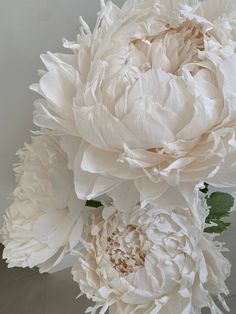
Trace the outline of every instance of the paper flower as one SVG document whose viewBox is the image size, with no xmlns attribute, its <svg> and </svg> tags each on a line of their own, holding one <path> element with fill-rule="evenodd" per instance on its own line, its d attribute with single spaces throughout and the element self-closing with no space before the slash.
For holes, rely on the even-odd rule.
<svg viewBox="0 0 236 314">
<path fill-rule="evenodd" d="M 4 227 L 2 231 L 3 235 L 5 248 L 3 253 L 3 257 L 9 263 L 9 267 L 19 266 L 20 267 L 31 267 L 38 266 L 42 272 L 47 271 L 60 262 L 65 255 L 76 246 L 80 239 L 83 228 L 83 212 L 86 202 L 78 200 L 74 191 L 73 178 L 73 173 L 67 167 L 67 161 L 66 156 L 60 148 L 58 139 L 50 134 L 33 137 L 31 145 L 25 145 L 24 149 L 19 151 L 20 163 L 15 169 L 17 178 L 18 185 L 14 192 L 14 202 L 6 212 Z"/>
<path fill-rule="evenodd" d="M 213 237 L 206 234 L 192 223 L 187 210 L 179 209 L 172 210 L 156 208 L 149 204 L 146 208 L 135 208 L 130 212 L 117 212 L 114 207 L 105 207 L 102 215 L 93 216 L 91 223 L 85 231 L 84 249 L 79 254 L 78 262 L 74 266 L 72 270 L 74 280 L 78 282 L 82 293 L 95 302 L 95 306 L 89 309 L 88 312 L 94 313 L 100 308 L 99 314 L 105 313 L 107 309 L 111 306 L 111 313 L 136 314 L 146 313 L 151 314 L 161 314 L 168 313 L 179 314 L 189 313 L 200 314 L 202 308 L 209 307 L 213 313 L 223 313 L 217 308 L 210 294 L 218 295 L 226 309 L 227 307 L 220 294 L 229 294 L 224 282 L 230 273 L 230 264 L 227 259 L 222 256 L 222 245 L 213 241 Z"/>
<path fill-rule="evenodd" d="M 236 186 L 235 162 L 236 154 L 236 142 L 235 138 L 236 122 L 235 116 L 236 88 L 234 83 L 236 79 L 236 48 L 235 8 L 230 0 L 185 1 L 147 0 L 130 0 L 120 9 L 111 2 L 101 1 L 102 5 L 94 31 L 90 31 L 89 27 L 82 20 L 82 31 L 75 42 L 64 42 L 65 46 L 74 50 L 72 55 L 49 54 L 41 56 L 48 71 L 34 87 L 45 99 L 37 101 L 33 120 L 38 126 L 50 128 L 74 136 L 82 137 L 83 141 L 75 159 L 75 186 L 78 197 L 83 199 L 96 197 L 108 192 L 118 208 L 129 208 L 140 201 L 155 201 L 160 206 L 186 206 L 186 201 L 192 203 L 197 183 L 204 181 L 218 187 Z M 124 195 L 129 195 L 129 203 Z"/>
</svg>

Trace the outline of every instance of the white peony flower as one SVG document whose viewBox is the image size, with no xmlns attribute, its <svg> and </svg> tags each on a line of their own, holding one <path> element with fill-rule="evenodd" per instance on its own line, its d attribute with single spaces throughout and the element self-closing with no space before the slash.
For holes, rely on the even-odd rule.
<svg viewBox="0 0 236 314">
<path fill-rule="evenodd" d="M 230 273 L 230 263 L 222 254 L 222 245 L 213 241 L 213 236 L 205 233 L 194 225 L 188 215 L 188 210 L 178 209 L 172 210 L 156 208 L 149 204 L 145 209 L 136 208 L 131 212 L 117 212 L 114 207 L 105 207 L 102 217 L 98 215 L 94 217 L 85 232 L 86 236 L 85 248 L 79 252 L 79 258 L 72 270 L 74 280 L 78 282 L 82 293 L 95 302 L 95 306 L 88 309 L 87 312 L 95 313 L 100 308 L 99 314 L 104 314 L 109 307 L 111 307 L 111 313 L 136 314 L 200 314 L 202 308 L 207 307 L 214 313 L 222 313 L 213 300 L 211 294 L 218 295 L 225 308 L 228 308 L 220 294 L 229 294 L 224 282 Z"/>
<path fill-rule="evenodd" d="M 74 191 L 73 178 L 73 173 L 67 167 L 67 159 L 64 153 L 59 146 L 59 141 L 55 136 L 49 135 L 42 135 L 33 138 L 32 144 L 28 145 L 26 144 L 24 149 L 19 151 L 20 163 L 15 169 L 17 178 L 18 185 L 14 192 L 14 201 L 10 208 L 6 210 L 5 219 L 5 223 L 2 231 L 5 249 L 4 248 L 3 257 L 9 263 L 9 267 L 30 267 L 39 266 L 41 272 L 47 271 L 61 261 L 63 257 L 75 247 L 79 241 L 83 228 L 83 213 L 85 206 L 85 202 L 78 200 Z"/>
<path fill-rule="evenodd" d="M 94 31 L 90 31 L 86 23 L 82 20 L 82 30 L 75 43 L 65 42 L 65 46 L 74 50 L 72 55 L 49 54 L 41 56 L 48 71 L 34 87 L 45 99 L 37 101 L 33 120 L 37 125 L 66 133 L 74 143 L 75 135 L 83 139 L 76 156 L 74 165 L 76 193 L 80 199 L 94 198 L 107 192 L 114 200 L 118 208 L 130 208 L 139 202 L 155 201 L 160 206 L 186 206 L 186 201 L 192 204 L 195 196 L 193 192 L 199 188 L 198 184 L 204 181 L 216 187 L 225 187 L 236 186 L 235 160 L 236 156 L 236 84 L 236 10 L 230 0 L 207 0 L 203 2 L 174 0 L 128 0 L 121 9 L 111 2 L 101 1 L 102 5 Z"/>
</svg>

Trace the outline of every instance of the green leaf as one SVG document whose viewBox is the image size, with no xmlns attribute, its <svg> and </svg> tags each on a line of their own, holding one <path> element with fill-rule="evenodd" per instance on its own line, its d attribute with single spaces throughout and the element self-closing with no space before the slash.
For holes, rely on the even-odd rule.
<svg viewBox="0 0 236 314">
<path fill-rule="evenodd" d="M 231 224 L 232 223 L 225 222 L 221 220 L 216 220 L 211 222 L 215 222 L 217 225 L 218 226 L 207 227 L 204 231 L 208 233 L 219 233 L 217 234 L 224 232 Z"/>
<path fill-rule="evenodd" d="M 93 200 L 89 200 L 87 201 L 86 202 L 86 206 L 89 207 L 97 208 L 103 206 L 101 202 L 99 201 Z"/>
<path fill-rule="evenodd" d="M 209 223 L 214 223 L 217 225 L 208 227 L 205 230 L 205 232 L 212 233 L 221 233 L 227 229 L 230 225 L 230 223 L 226 222 L 225 222 L 221 219 L 230 215 L 230 211 L 231 209 L 234 205 L 234 199 L 230 194 L 221 192 L 214 192 L 208 197 L 207 195 L 207 204 L 209 208 L 209 215 L 206 219 L 206 223 L 211 224 Z"/>
<path fill-rule="evenodd" d="M 234 205 L 234 199 L 231 194 L 220 192 L 215 192 L 211 194 L 209 198 L 207 198 L 207 205 L 209 206 L 210 212 L 208 220 L 209 219 L 220 218 L 224 217 L 229 216 L 230 211 L 231 209 Z"/>
</svg>

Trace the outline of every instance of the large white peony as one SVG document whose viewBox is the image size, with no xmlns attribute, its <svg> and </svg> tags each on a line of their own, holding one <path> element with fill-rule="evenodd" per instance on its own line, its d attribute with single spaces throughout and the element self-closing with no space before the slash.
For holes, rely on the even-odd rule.
<svg viewBox="0 0 236 314">
<path fill-rule="evenodd" d="M 34 121 L 37 125 L 68 134 L 67 147 L 70 151 L 70 135 L 73 149 L 76 136 L 83 139 L 79 147 L 73 168 L 75 172 L 75 186 L 78 197 L 83 199 L 95 197 L 107 193 L 113 198 L 117 207 L 124 209 L 140 202 L 155 201 L 160 206 L 186 206 L 186 201 L 192 203 L 197 184 L 204 181 L 216 187 L 225 187 L 236 186 L 236 138 L 235 134 L 236 126 L 236 10 L 230 0 L 183 1 L 179 0 L 130 0 L 120 9 L 111 2 L 101 1 L 102 5 L 94 31 L 90 31 L 86 23 L 82 20 L 82 31 L 75 42 L 65 42 L 65 46 L 73 50 L 73 55 L 48 54 L 41 57 L 48 71 L 41 79 L 39 84 L 32 86 L 45 98 L 36 102 Z"/>
<path fill-rule="evenodd" d="M 24 149 L 17 152 L 21 163 L 15 168 L 18 185 L 14 192 L 14 201 L 10 208 L 6 210 L 5 219 L 5 223 L 2 232 L 4 240 L 4 246 L 3 257 L 9 263 L 9 267 L 31 267 L 38 266 L 42 272 L 47 271 L 61 261 L 65 255 L 71 251 L 78 243 L 83 229 L 83 219 L 85 202 L 78 200 L 74 191 L 73 174 L 67 167 L 67 159 L 65 154 L 60 148 L 58 138 L 49 134 L 34 137 L 31 145 L 25 145 Z"/>
<path fill-rule="evenodd" d="M 84 243 L 85 247 L 79 254 L 78 262 L 74 266 L 72 270 L 74 280 L 78 282 L 82 293 L 95 302 L 94 306 L 86 311 L 95 314 L 100 307 L 99 313 L 103 314 L 110 307 L 110 313 L 137 314 L 200 314 L 202 308 L 207 307 L 214 313 L 222 313 L 213 300 L 211 294 L 218 295 L 226 309 L 228 308 L 220 294 L 229 294 L 224 280 L 230 275 L 230 262 L 221 254 L 222 245 L 213 241 L 213 237 L 205 233 L 191 222 L 188 210 L 179 209 L 171 210 L 158 208 L 148 205 L 145 209 L 136 208 L 131 212 L 117 212 L 114 207 L 105 207 L 102 215 L 93 216 L 91 223 L 85 231 L 86 239 Z"/>
</svg>

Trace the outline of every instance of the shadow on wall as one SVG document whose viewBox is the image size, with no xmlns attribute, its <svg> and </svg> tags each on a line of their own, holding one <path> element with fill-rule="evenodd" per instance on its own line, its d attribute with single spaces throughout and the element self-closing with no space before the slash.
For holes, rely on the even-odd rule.
<svg viewBox="0 0 236 314">
<path fill-rule="evenodd" d="M 31 270 L 29 269 L 16 268 L 8 269 L 6 263 L 1 258 L 0 263 L 0 313 L 3 314 L 84 314 L 86 309 L 91 304 L 84 296 L 78 299 L 76 299 L 80 292 L 78 285 L 74 282 L 70 273 L 70 268 L 53 274 L 40 274 L 36 268 Z M 3 246 L 0 245 L 1 257 L 2 255 Z"/>
</svg>

